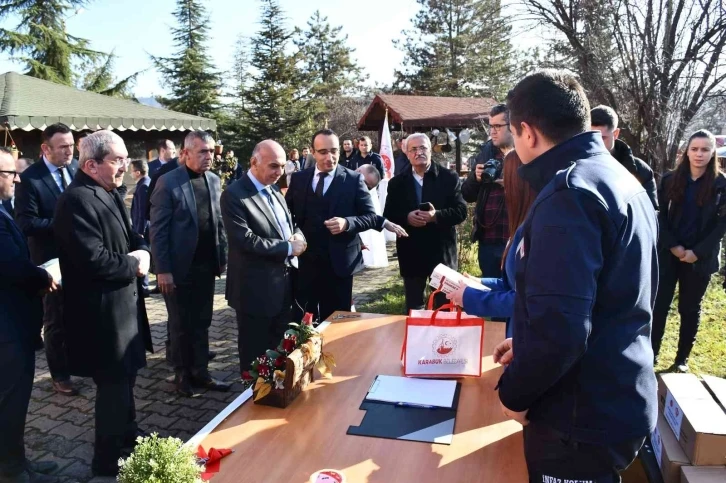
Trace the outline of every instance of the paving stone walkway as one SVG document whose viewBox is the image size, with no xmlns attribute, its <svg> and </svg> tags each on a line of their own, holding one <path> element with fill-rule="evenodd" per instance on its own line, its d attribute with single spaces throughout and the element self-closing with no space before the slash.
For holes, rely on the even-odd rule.
<svg viewBox="0 0 726 483">
<path fill-rule="evenodd" d="M 157 432 L 162 436 L 174 436 L 184 440 L 188 440 L 241 392 L 237 350 L 237 330 L 234 310 L 228 307 L 224 298 L 225 278 L 216 282 L 213 322 L 209 332 L 210 346 L 218 355 L 209 365 L 211 376 L 234 383 L 229 393 L 205 392 L 194 398 L 178 397 L 174 391 L 172 370 L 165 362 L 164 342 L 166 338 L 167 313 L 162 297 L 158 295 L 147 298 L 147 309 L 156 353 L 147 355 L 148 365 L 138 375 L 135 388 L 137 419 L 141 428 L 149 432 Z M 52 389 L 44 351 L 39 351 L 36 356 L 35 381 L 27 417 L 25 441 L 29 459 L 55 460 L 60 467 L 57 473 L 67 482 L 112 482 L 112 478 L 92 478 L 90 466 L 93 452 L 95 390 L 91 379 L 73 378 L 81 394 L 74 397 L 59 396 Z M 370 300 L 394 277 L 398 277 L 398 263 L 392 255 L 393 246 L 389 244 L 389 266 L 385 268 L 367 269 L 354 278 L 354 303 L 359 305 Z"/>
</svg>

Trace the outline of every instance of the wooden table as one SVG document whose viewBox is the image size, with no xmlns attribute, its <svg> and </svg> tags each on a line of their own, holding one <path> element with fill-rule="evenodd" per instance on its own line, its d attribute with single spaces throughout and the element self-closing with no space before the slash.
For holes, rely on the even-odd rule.
<svg viewBox="0 0 726 483">
<path fill-rule="evenodd" d="M 230 448 L 236 451 L 222 460 L 220 472 L 212 479 L 213 483 L 265 483 L 307 482 L 311 474 L 323 468 L 342 470 L 349 483 L 451 482 L 455 483 L 496 482 L 518 483 L 527 481 L 527 473 L 523 457 L 521 427 L 518 423 L 506 420 L 501 412 L 495 387 L 502 370 L 491 358 L 492 348 L 504 338 L 504 323 L 492 322 L 486 324 L 482 378 L 463 380 L 453 442 L 451 446 L 346 435 L 347 427 L 360 424 L 365 412 L 358 409 L 374 377 L 379 374 L 403 375 L 399 358 L 406 317 L 369 314 L 361 314 L 361 319 L 344 319 L 335 321 L 324 330 L 324 351 L 334 353 L 337 363 L 333 379 L 317 379 L 286 410 L 258 405 L 250 400 L 234 412 L 202 441 L 204 448 Z"/>
</svg>

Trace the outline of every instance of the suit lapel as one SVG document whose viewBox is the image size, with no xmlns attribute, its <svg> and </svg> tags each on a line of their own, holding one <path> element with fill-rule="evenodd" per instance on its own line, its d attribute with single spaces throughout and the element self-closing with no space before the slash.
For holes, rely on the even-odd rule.
<svg viewBox="0 0 726 483">
<path fill-rule="evenodd" d="M 251 179 L 245 174 L 244 181 L 247 189 L 254 194 L 251 198 L 260 211 L 264 214 L 270 224 L 279 235 L 282 240 L 284 238 L 277 221 L 266 197 L 262 192 L 258 191 Z"/>
<path fill-rule="evenodd" d="M 49 189 L 54 195 L 56 199 L 60 196 L 61 192 L 57 184 L 55 179 L 48 168 L 45 163 L 42 157 L 39 162 L 43 163 L 44 173 L 42 179 Z"/>
<path fill-rule="evenodd" d="M 438 172 L 438 168 L 433 162 L 428 172 L 424 173 L 424 180 L 422 192 L 422 204 L 433 200 L 434 196 L 434 192 L 436 188 L 436 180 Z"/>
<path fill-rule="evenodd" d="M 219 233 L 217 229 L 221 219 L 221 215 L 218 211 L 218 205 L 215 201 L 218 199 L 217 186 L 215 180 L 214 180 L 210 171 L 204 173 L 207 183 L 210 199 L 210 208 L 212 215 L 214 225 L 215 229 L 215 238 L 216 240 Z"/>
<path fill-rule="evenodd" d="M 191 183 L 190 179 L 185 167 L 178 168 L 180 171 L 179 175 L 180 179 L 181 188 L 184 196 L 189 207 L 195 225 L 198 229 L 199 224 L 198 219 L 196 206 L 196 202 Z"/>
<path fill-rule="evenodd" d="M 129 237 L 127 227 L 128 222 L 123 219 L 124 214 L 119 212 L 119 209 L 112 198 L 113 194 L 107 192 L 99 186 L 89 186 L 89 188 L 93 190 L 96 198 L 100 200 L 114 216 L 118 220 L 128 241 Z"/>
<path fill-rule="evenodd" d="M 329 216 L 333 217 L 340 199 L 339 193 L 340 193 L 347 176 L 344 168 L 338 166 L 334 172 L 333 179 L 330 186 L 324 196 L 330 200 L 330 209 Z"/>
<path fill-rule="evenodd" d="M 290 229 L 291 234 L 294 234 L 294 230 L 289 211 L 286 202 L 279 191 L 279 190 L 274 187 L 272 189 L 273 195 L 282 208 L 285 213 L 286 219 Z"/>
</svg>

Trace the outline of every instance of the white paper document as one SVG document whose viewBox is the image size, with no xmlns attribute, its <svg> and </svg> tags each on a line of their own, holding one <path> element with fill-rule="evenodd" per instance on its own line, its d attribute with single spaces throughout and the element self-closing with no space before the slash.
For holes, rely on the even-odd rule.
<svg viewBox="0 0 726 483">
<path fill-rule="evenodd" d="M 461 280 L 469 287 L 484 291 L 489 291 L 489 288 L 476 281 L 470 279 L 442 264 L 438 264 L 435 268 L 431 275 L 429 285 L 437 290 L 441 285 L 441 281 L 444 277 L 444 283 L 441 289 L 443 293 L 448 294 L 457 290 Z"/>
<path fill-rule="evenodd" d="M 58 283 L 60 285 L 62 285 L 62 281 L 60 267 L 58 258 L 54 258 L 40 265 L 39 267 L 44 269 L 49 272 Z"/>
<path fill-rule="evenodd" d="M 432 406 L 446 408 L 452 408 L 457 384 L 455 380 L 442 380 L 420 379 L 394 376 L 378 375 L 370 388 L 366 398 L 368 400 L 396 403 L 407 405 Z"/>
</svg>

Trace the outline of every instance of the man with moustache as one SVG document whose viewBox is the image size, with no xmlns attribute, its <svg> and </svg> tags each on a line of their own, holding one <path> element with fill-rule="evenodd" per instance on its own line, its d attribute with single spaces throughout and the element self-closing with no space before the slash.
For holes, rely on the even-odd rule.
<svg viewBox="0 0 726 483">
<path fill-rule="evenodd" d="M 215 143 L 210 134 L 204 131 L 191 131 L 185 138 L 181 154 L 183 165 L 161 177 L 151 196 L 151 217 L 150 238 L 157 276 L 157 283 L 166 302 L 171 340 L 171 359 L 174 366 L 176 391 L 180 394 L 189 397 L 194 396 L 194 386 L 219 391 L 228 391 L 231 385 L 212 378 L 208 370 L 209 349 L 208 330 L 212 321 L 215 278 L 221 276 L 226 267 L 226 236 L 220 211 L 221 182 L 219 177 L 210 171 Z"/>
<path fill-rule="evenodd" d="M 285 199 L 296 226 L 300 227 L 308 243 L 308 249 L 300 258 L 296 296 L 295 319 L 300 321 L 303 311 L 311 313 L 321 321 L 327 319 L 335 310 L 350 311 L 352 299 L 353 275 L 364 268 L 359 233 L 375 227 L 377 220 L 373 204 L 362 175 L 339 165 L 339 139 L 331 129 L 322 129 L 312 136 L 313 155 L 316 162 L 315 166 L 293 174 Z"/>
<path fill-rule="evenodd" d="M 122 138 L 110 131 L 102 130 L 89 135 L 80 144 L 79 171 L 71 184 L 59 198 L 54 216 L 54 225 L 62 276 L 64 309 L 63 322 L 66 333 L 66 344 L 69 369 L 72 374 L 92 378 L 96 385 L 95 440 L 92 470 L 96 476 L 115 476 L 118 471 L 118 459 L 131 451 L 138 433 L 133 392 L 137 371 L 146 365 L 145 349 L 151 350 L 151 337 L 138 282 L 148 271 L 150 259 L 148 248 L 142 236 L 133 231 L 124 203 L 117 190 L 122 184 L 127 167 L 128 154 Z"/>
<path fill-rule="evenodd" d="M 9 370 L 0 380 L 0 482 L 36 482 L 43 483 L 59 482 L 58 478 L 41 474 L 53 472 L 58 466 L 53 462 L 30 462 L 26 457 L 24 443 L 24 429 L 33 383 L 35 367 L 34 343 L 42 323 L 42 293 L 58 290 L 57 281 L 45 270 L 36 266 L 30 259 L 30 253 L 25 238 L 4 207 L 0 205 L 0 315 L 0 365 Z M 0 146 L 0 200 L 5 201 L 14 195 L 15 184 L 20 182 L 19 173 L 9 149 Z"/>
<path fill-rule="evenodd" d="M 350 164 L 353 157 L 357 152 L 354 148 L 352 140 L 346 138 L 342 144 L 343 150 L 339 160 L 339 164 L 351 170 Z"/>
<path fill-rule="evenodd" d="M 276 141 L 266 140 L 259 143 L 253 150 L 249 170 L 237 181 L 230 185 L 221 196 L 221 210 L 229 240 L 229 271 L 227 276 L 226 295 L 229 305 L 235 309 L 238 323 L 238 344 L 241 372 L 248 370 L 250 363 L 269 349 L 277 347 L 291 321 L 292 291 L 293 274 L 298 264 L 297 258 L 305 251 L 307 245 L 300 229 L 294 226 L 286 204 L 276 184 L 282 175 L 286 162 L 284 149 Z"/>
<path fill-rule="evenodd" d="M 58 257 L 57 241 L 54 236 L 55 230 L 54 213 L 58 199 L 71 183 L 78 169 L 78 162 L 73 159 L 74 145 L 73 134 L 69 127 L 60 122 L 49 126 L 43 131 L 41 149 L 43 158 L 26 169 L 21 176 L 21 182 L 17 188 L 15 204 L 15 219 L 28 240 L 32 260 L 38 266 Z M 45 351 L 54 390 L 60 394 L 70 396 L 76 395 L 78 391 L 72 384 L 64 353 L 65 336 L 61 321 L 63 316 L 62 295 L 56 292 L 47 294 L 44 298 L 44 317 L 43 322 Z"/>
<path fill-rule="evenodd" d="M 425 134 L 414 133 L 407 138 L 408 157 L 411 164 L 411 169 L 393 177 L 389 182 L 387 198 L 383 216 L 404 228 L 409 236 L 396 239 L 396 244 L 399 260 L 400 273 L 403 278 L 407 311 L 424 308 L 424 293 L 428 279 L 436 266 L 441 263 L 455 270 L 458 262 L 456 236 L 456 226 L 466 220 L 467 208 L 461 193 L 461 183 L 457 174 L 431 161 L 431 142 Z M 445 295 L 440 292 L 435 301 L 437 307 L 446 303 Z"/>
</svg>

